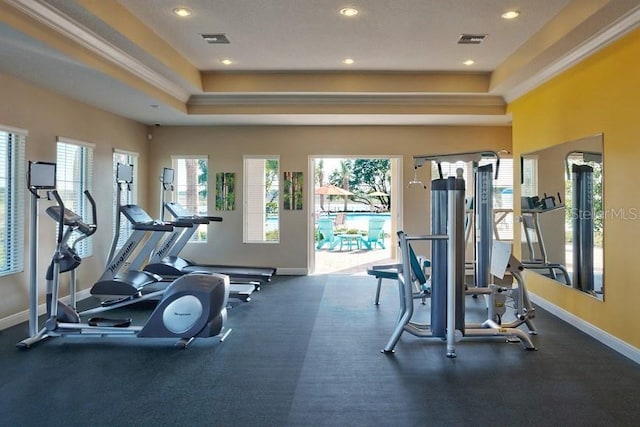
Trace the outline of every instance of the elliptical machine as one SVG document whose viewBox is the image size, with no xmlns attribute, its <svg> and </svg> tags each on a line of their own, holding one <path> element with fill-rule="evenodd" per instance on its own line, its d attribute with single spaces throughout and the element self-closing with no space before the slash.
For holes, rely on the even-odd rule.
<svg viewBox="0 0 640 427">
<path fill-rule="evenodd" d="M 49 337 L 76 336 L 105 337 L 178 338 L 177 346 L 184 348 L 195 338 L 220 336 L 220 341 L 224 340 L 231 330 L 224 330 L 228 296 L 229 280 L 226 275 L 194 274 L 179 278 L 168 286 L 160 302 L 143 326 L 131 326 L 131 319 L 117 319 L 93 318 L 82 324 L 80 317 L 74 309 L 59 300 L 59 276 L 62 271 L 73 271 L 80 265 L 81 259 L 67 243 L 74 232 L 80 233 L 83 239 L 96 232 L 96 224 L 86 224 L 79 215 L 65 208 L 63 202 L 55 189 L 56 163 L 29 162 L 28 187 L 31 193 L 30 232 L 31 255 L 30 272 L 30 300 L 29 337 L 18 343 L 17 347 L 25 349 Z M 37 317 L 38 299 L 37 266 L 38 192 L 42 189 L 53 189 L 50 194 L 54 197 L 58 205 L 49 207 L 45 212 L 58 223 L 57 243 L 47 280 L 47 319 L 43 328 L 39 330 Z M 96 204 L 89 192 L 85 191 L 85 195 L 92 207 L 93 222 L 96 223 Z"/>
</svg>

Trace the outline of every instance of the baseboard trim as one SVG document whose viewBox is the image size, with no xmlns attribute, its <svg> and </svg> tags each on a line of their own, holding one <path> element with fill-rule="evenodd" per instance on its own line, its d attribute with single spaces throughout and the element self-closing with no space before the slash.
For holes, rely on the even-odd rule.
<svg viewBox="0 0 640 427">
<path fill-rule="evenodd" d="M 530 292 L 530 297 L 531 301 L 552 314 L 568 323 L 570 325 L 582 331 L 640 365 L 640 349 L 633 346 L 597 327 L 587 322 L 564 309 Z"/>
<path fill-rule="evenodd" d="M 0 331 L 17 325 L 24 322 L 28 322 L 29 318 L 29 310 L 25 310 L 18 313 L 0 319 Z M 76 293 L 76 299 L 79 300 L 87 298 L 90 296 L 90 290 L 86 289 Z M 43 303 L 38 306 L 38 315 L 42 315 L 46 313 L 46 305 Z M 69 295 L 61 299 L 64 303 L 69 303 Z"/>
</svg>

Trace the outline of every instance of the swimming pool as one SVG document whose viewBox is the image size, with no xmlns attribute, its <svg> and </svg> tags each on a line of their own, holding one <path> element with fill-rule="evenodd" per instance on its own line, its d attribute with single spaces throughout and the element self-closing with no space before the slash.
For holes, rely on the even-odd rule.
<svg viewBox="0 0 640 427">
<path fill-rule="evenodd" d="M 369 218 L 385 218 L 384 229 L 385 233 L 390 234 L 390 213 L 378 213 L 356 212 L 347 212 L 345 215 L 345 227 L 349 229 L 368 230 Z M 332 213 L 327 216 L 335 220 L 336 214 Z"/>
<path fill-rule="evenodd" d="M 385 233 L 390 234 L 390 213 L 378 213 L 356 212 L 347 212 L 345 216 L 345 226 L 340 226 L 348 229 L 367 230 L 370 217 L 371 218 L 385 218 L 384 229 Z M 266 226 L 267 231 L 275 230 L 277 227 L 277 218 L 271 217 L 267 217 Z M 326 216 L 335 220 L 336 216 L 335 212 L 330 214 L 320 216 Z"/>
</svg>

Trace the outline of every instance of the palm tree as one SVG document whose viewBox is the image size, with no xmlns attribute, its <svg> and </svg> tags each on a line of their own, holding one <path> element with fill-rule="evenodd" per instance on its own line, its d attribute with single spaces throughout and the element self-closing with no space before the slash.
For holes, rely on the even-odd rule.
<svg viewBox="0 0 640 427">
<path fill-rule="evenodd" d="M 349 191 L 349 182 L 351 177 L 352 165 L 351 161 L 347 160 L 343 160 L 345 161 L 340 161 L 340 169 L 339 173 L 341 178 L 342 184 L 342 188 Z M 347 211 L 348 197 L 344 197 L 344 211 Z"/>
<path fill-rule="evenodd" d="M 186 185 L 186 206 L 190 211 L 198 213 L 199 212 L 198 193 L 198 186 L 194 184 L 198 182 L 198 159 L 185 159 L 186 182 L 191 185 Z"/>
<path fill-rule="evenodd" d="M 322 187 L 324 184 L 324 161 L 325 160 L 321 159 L 316 162 L 315 170 L 315 174 L 317 181 L 319 187 Z M 320 207 L 323 212 L 324 210 L 324 195 L 320 195 Z"/>
</svg>

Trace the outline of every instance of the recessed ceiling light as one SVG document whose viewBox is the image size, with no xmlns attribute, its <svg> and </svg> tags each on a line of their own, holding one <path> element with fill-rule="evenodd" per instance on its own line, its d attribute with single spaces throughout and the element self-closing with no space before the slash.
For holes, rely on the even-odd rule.
<svg viewBox="0 0 640 427">
<path fill-rule="evenodd" d="M 219 62 L 224 65 L 231 65 L 233 62 L 229 59 L 221 59 Z"/>
<path fill-rule="evenodd" d="M 181 17 L 187 17 L 192 15 L 192 10 L 187 8 L 181 7 L 173 9 L 173 13 L 178 16 Z"/>
<path fill-rule="evenodd" d="M 475 61 L 470 59 L 463 62 L 463 64 L 467 66 L 471 66 L 471 65 L 475 64 Z"/>
<path fill-rule="evenodd" d="M 360 12 L 358 10 L 352 7 L 346 7 L 341 9 L 340 9 L 339 13 L 344 16 L 351 17 L 356 15 Z"/>
<path fill-rule="evenodd" d="M 511 11 L 504 12 L 501 16 L 504 19 L 508 19 L 506 20 L 513 19 L 519 16 L 520 12 L 515 10 L 511 10 Z"/>
<path fill-rule="evenodd" d="M 347 58 L 342 61 L 345 64 L 350 65 L 354 63 L 355 62 L 354 59 L 350 58 Z"/>
</svg>

